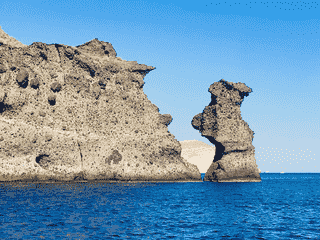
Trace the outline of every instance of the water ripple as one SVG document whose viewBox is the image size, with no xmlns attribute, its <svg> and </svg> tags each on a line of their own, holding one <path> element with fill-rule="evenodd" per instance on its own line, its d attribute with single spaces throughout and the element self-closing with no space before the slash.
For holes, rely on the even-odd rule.
<svg viewBox="0 0 320 240">
<path fill-rule="evenodd" d="M 198 183 L 109 184 L 105 183 L 93 184 L 80 183 L 72 184 L 20 184 L 16 185 L 0 184 L 0 236 L 5 239 L 33 239 L 37 238 L 68 239 L 198 239 L 311 239 L 320 239 L 320 225 L 318 219 L 320 212 L 320 174 L 306 177 L 302 174 L 284 174 L 280 177 L 272 174 L 261 174 L 262 182 L 258 183 L 212 183 L 208 182 Z"/>
</svg>

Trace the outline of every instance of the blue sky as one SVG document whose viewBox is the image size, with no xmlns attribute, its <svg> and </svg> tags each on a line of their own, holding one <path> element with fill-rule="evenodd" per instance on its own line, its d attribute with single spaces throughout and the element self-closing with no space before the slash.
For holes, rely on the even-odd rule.
<svg viewBox="0 0 320 240">
<path fill-rule="evenodd" d="M 130 1 L 95 1 L 91 0 L 63 1 L 56 0 L 42 1 L 3 1 L 0 7 L 0 25 L 4 31 L 24 44 L 29 45 L 33 42 L 58 43 L 74 46 L 82 44 L 95 38 L 112 44 L 119 58 L 157 67 L 145 77 L 144 91 L 152 102 L 158 106 L 161 114 L 170 113 L 174 118 L 168 129 L 179 141 L 195 139 L 210 144 L 198 131 L 192 128 L 191 123 L 193 116 L 201 112 L 210 102 L 209 86 L 222 78 L 231 82 L 242 82 L 254 90 L 245 98 L 241 108 L 242 117 L 255 133 L 253 143 L 256 149 L 256 157 L 257 163 L 262 172 L 320 172 L 320 131 L 319 127 L 320 91 L 319 67 L 320 5 L 315 1 L 237 1 Z"/>
</svg>

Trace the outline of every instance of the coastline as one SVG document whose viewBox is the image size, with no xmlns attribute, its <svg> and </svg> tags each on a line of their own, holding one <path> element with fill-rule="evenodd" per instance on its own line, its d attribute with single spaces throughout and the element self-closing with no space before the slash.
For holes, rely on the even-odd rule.
<svg viewBox="0 0 320 240">
<path fill-rule="evenodd" d="M 200 180 L 192 180 L 194 181 L 189 180 L 185 180 L 165 181 L 160 181 L 162 180 L 156 181 L 124 181 L 104 180 L 99 180 L 93 181 L 95 180 L 81 181 L 33 181 L 29 180 L 31 181 L 24 180 L 26 181 L 17 180 L 15 181 L 0 181 L 0 185 L 3 184 L 11 184 L 13 183 L 18 184 L 25 183 L 44 184 L 50 184 L 54 183 L 59 184 L 66 184 L 85 183 L 121 183 L 125 184 L 130 183 L 167 183 L 186 182 L 204 182 Z"/>
</svg>

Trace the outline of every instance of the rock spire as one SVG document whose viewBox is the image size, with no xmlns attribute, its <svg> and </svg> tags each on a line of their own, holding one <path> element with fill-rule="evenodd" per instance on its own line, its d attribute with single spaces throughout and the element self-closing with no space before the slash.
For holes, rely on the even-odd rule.
<svg viewBox="0 0 320 240">
<path fill-rule="evenodd" d="M 261 180 L 257 164 L 255 158 L 255 149 L 252 142 L 254 132 L 250 129 L 248 124 L 242 119 L 241 114 L 240 107 L 245 96 L 248 96 L 252 89 L 248 87 L 243 83 L 236 83 L 228 82 L 223 79 L 212 84 L 208 90 L 211 94 L 211 101 L 209 105 L 204 108 L 203 112 L 193 116 L 192 125 L 195 129 L 200 131 L 202 136 L 206 137 L 216 148 L 216 152 L 211 165 L 205 175 L 204 181 L 229 182 L 259 182 Z"/>
</svg>

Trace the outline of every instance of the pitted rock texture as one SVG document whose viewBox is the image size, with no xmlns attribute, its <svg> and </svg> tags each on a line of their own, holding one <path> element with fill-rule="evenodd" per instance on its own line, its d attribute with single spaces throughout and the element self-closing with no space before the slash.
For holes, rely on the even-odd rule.
<svg viewBox="0 0 320 240">
<path fill-rule="evenodd" d="M 252 89 L 248 87 L 243 83 L 236 83 L 228 82 L 223 79 L 212 84 L 208 91 L 212 94 L 210 104 L 204 108 L 203 112 L 196 115 L 192 121 L 192 126 L 196 129 L 200 131 L 202 136 L 206 137 L 216 148 L 216 152 L 212 163 L 205 175 L 204 181 L 229 182 L 260 182 L 261 180 L 257 164 L 255 158 L 255 149 L 252 143 L 254 132 L 250 129 L 248 124 L 242 119 L 241 114 L 240 107 L 245 96 L 248 96 Z"/>
<path fill-rule="evenodd" d="M 132 61 L 125 61 L 117 57 L 115 51 L 110 43 L 95 39 L 82 45 L 74 47 L 58 44 L 48 44 L 37 42 L 25 47 L 14 47 L 3 42 L 0 48 L 0 181 L 132 181 L 202 181 L 198 168 L 181 157 L 181 145 L 167 129 L 173 118 L 168 114 L 161 115 L 158 109 L 143 92 L 144 76 L 156 68 Z"/>
</svg>

